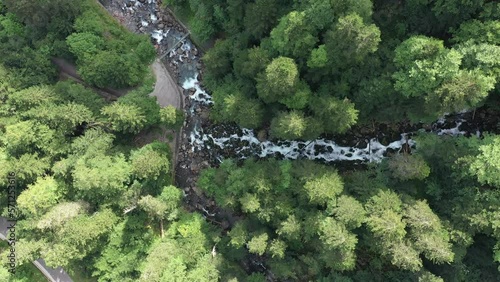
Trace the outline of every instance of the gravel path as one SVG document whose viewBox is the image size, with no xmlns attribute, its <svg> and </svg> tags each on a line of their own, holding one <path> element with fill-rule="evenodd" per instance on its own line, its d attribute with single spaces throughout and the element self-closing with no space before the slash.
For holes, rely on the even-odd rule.
<svg viewBox="0 0 500 282">
<path fill-rule="evenodd" d="M 154 91 L 149 95 L 157 97 L 157 102 L 161 107 L 165 107 L 171 105 L 179 109 L 182 109 L 181 104 L 181 100 L 182 93 L 180 88 L 165 67 L 158 59 L 152 64 L 152 67 L 156 77 L 156 82 Z"/>
</svg>

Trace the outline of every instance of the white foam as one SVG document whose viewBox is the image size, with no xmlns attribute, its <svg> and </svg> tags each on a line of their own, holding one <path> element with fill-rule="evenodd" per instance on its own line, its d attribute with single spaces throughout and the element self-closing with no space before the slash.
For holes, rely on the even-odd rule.
<svg viewBox="0 0 500 282">
<path fill-rule="evenodd" d="M 338 145 L 332 140 L 319 139 L 307 141 L 279 141 L 275 142 L 267 141 L 261 142 L 256 138 L 253 130 L 249 129 L 242 129 L 242 136 L 235 134 L 223 137 L 215 137 L 211 134 L 204 134 L 201 128 L 195 127 L 191 135 L 192 151 L 196 149 L 201 150 L 208 144 L 213 144 L 221 149 L 233 147 L 234 141 L 246 141 L 248 144 L 235 150 L 236 157 L 241 158 L 246 158 L 252 155 L 260 157 L 264 157 L 273 156 L 277 154 L 286 159 L 297 159 L 302 158 L 314 160 L 321 160 L 329 162 L 341 160 L 379 162 L 384 158 L 384 154 L 388 149 L 401 150 L 402 146 L 406 143 L 410 146 L 415 146 L 415 141 L 408 139 L 406 135 L 402 134 L 400 139 L 390 143 L 386 147 L 375 139 L 371 139 L 364 148 L 351 147 Z"/>
<path fill-rule="evenodd" d="M 445 135 L 450 135 L 455 136 L 459 135 L 463 135 L 467 132 L 459 130 L 460 125 L 462 124 L 464 120 L 458 120 L 460 121 L 456 121 L 456 126 L 452 128 L 446 129 L 440 129 L 436 132 L 438 136 Z"/>
<path fill-rule="evenodd" d="M 210 95 L 200 87 L 198 79 L 198 74 L 193 78 L 189 78 L 185 80 L 182 86 L 182 88 L 187 90 L 191 89 L 195 89 L 195 92 L 189 96 L 191 99 L 200 103 L 208 105 L 213 104 L 213 102 Z"/>
<path fill-rule="evenodd" d="M 167 33 L 165 33 L 160 30 L 153 30 L 151 34 L 151 37 L 155 39 L 156 39 L 156 40 L 158 44 L 161 43 L 161 42 L 166 34 Z"/>
<path fill-rule="evenodd" d="M 242 132 L 241 136 L 235 133 L 228 136 L 218 137 L 204 133 L 202 128 L 196 126 L 190 136 L 193 151 L 196 149 L 200 150 L 212 144 L 221 149 L 233 147 L 234 142 L 240 143 L 245 142 L 249 144 L 234 150 L 238 158 L 246 158 L 246 154 L 250 154 L 261 157 L 272 156 L 277 154 L 287 159 L 292 159 L 305 158 L 315 160 L 323 160 L 328 162 L 342 160 L 379 162 L 384 158 L 384 154 L 388 149 L 397 150 L 401 150 L 402 146 L 406 143 L 410 146 L 414 146 L 416 142 L 407 138 L 406 134 L 402 134 L 400 139 L 393 142 L 385 146 L 375 139 L 367 140 L 367 144 L 365 148 L 361 148 L 344 146 L 339 146 L 332 140 L 319 139 L 306 141 L 278 141 L 274 142 L 268 141 L 260 142 L 252 129 L 241 128 Z M 199 86 L 198 73 L 193 77 L 186 79 L 182 85 L 183 89 L 195 89 L 195 93 L 190 96 L 190 98 L 203 104 L 213 104 L 211 97 Z"/>
</svg>

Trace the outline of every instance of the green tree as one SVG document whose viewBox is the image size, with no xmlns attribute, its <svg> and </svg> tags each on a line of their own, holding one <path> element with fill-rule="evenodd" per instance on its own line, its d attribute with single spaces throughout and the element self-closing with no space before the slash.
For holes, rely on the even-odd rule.
<svg viewBox="0 0 500 282">
<path fill-rule="evenodd" d="M 121 88 L 138 85 L 142 80 L 147 69 L 140 63 L 139 58 L 134 55 L 129 54 L 125 55 L 121 55 L 113 51 L 101 51 L 96 54 L 87 58 L 82 64 L 79 64 L 79 73 L 85 81 L 99 87 L 110 87 Z"/>
<path fill-rule="evenodd" d="M 305 60 L 315 45 L 318 40 L 314 33 L 314 29 L 306 19 L 305 13 L 303 12 L 292 11 L 287 15 L 280 19 L 279 24 L 270 32 L 271 43 L 273 47 L 280 55 L 292 57 L 301 60 Z"/>
<path fill-rule="evenodd" d="M 355 235 L 349 232 L 343 224 L 335 221 L 332 217 L 325 217 L 318 223 L 319 227 L 319 237 L 322 242 L 327 248 L 334 249 L 341 249 L 354 250 L 357 243 L 357 239 Z"/>
<path fill-rule="evenodd" d="M 54 178 L 50 177 L 46 177 L 37 179 L 36 183 L 28 186 L 28 189 L 24 190 L 19 196 L 17 200 L 17 204 L 22 213 L 27 215 L 38 216 L 42 214 L 58 202 L 61 197 L 61 189 L 60 184 Z"/>
<path fill-rule="evenodd" d="M 257 79 L 257 93 L 262 100 L 267 103 L 277 102 L 293 94 L 299 81 L 299 75 L 297 67 L 293 59 L 285 57 L 278 57 L 271 62 L 266 68 L 265 72 Z"/>
<path fill-rule="evenodd" d="M 55 230 L 61 228 L 65 223 L 73 218 L 82 214 L 86 212 L 89 208 L 88 203 L 81 201 L 77 202 L 63 202 L 56 205 L 52 206 L 48 212 L 43 215 L 37 223 L 36 228 L 44 230 L 48 229 Z"/>
<path fill-rule="evenodd" d="M 268 235 L 266 232 L 253 236 L 247 244 L 247 245 L 249 252 L 260 255 L 263 255 L 266 250 L 268 243 L 268 239 L 269 239 Z"/>
<path fill-rule="evenodd" d="M 324 205 L 336 199 L 337 196 L 342 193 L 343 189 L 343 182 L 341 178 L 336 171 L 332 172 L 326 173 L 320 176 L 318 175 L 311 179 L 305 182 L 304 188 L 309 198 L 310 202 L 315 204 Z"/>
<path fill-rule="evenodd" d="M 141 131 L 144 127 L 146 123 L 146 117 L 142 111 L 137 106 L 129 105 L 122 103 L 117 102 L 103 108 L 102 108 L 101 112 L 109 121 L 113 130 L 128 133 L 137 133 Z"/>
<path fill-rule="evenodd" d="M 146 195 L 148 196 L 143 196 L 138 202 L 138 206 L 143 210 L 150 216 L 160 221 L 160 230 L 162 238 L 164 236 L 163 221 L 165 214 L 167 210 L 167 205 L 159 199 L 155 198 L 150 195 Z"/>
<path fill-rule="evenodd" d="M 270 252 L 272 257 L 274 258 L 275 257 L 282 259 L 285 257 L 285 252 L 287 247 L 285 242 L 278 239 L 273 239 L 270 244 L 269 247 L 269 252 Z"/>
<path fill-rule="evenodd" d="M 208 41 L 214 34 L 216 32 L 215 27 L 213 16 L 213 7 L 201 1 L 189 1 L 192 9 L 195 11 L 195 15 L 192 19 L 190 23 L 191 28 L 193 31 L 201 41 L 204 42 Z"/>
<path fill-rule="evenodd" d="M 315 120 L 310 117 L 305 117 L 302 112 L 296 111 L 289 112 L 283 112 L 279 114 L 272 120 L 270 132 L 272 136 L 279 138 L 286 139 L 311 139 L 317 137 L 321 132 L 321 125 L 316 122 Z"/>
<path fill-rule="evenodd" d="M 54 91 L 53 87 L 46 85 L 41 86 L 35 86 L 23 89 L 9 94 L 7 103 L 13 107 L 18 111 L 25 111 L 32 108 L 46 104 L 50 104 L 60 102 L 59 98 Z"/>
<path fill-rule="evenodd" d="M 388 164 L 395 177 L 403 181 L 413 179 L 417 179 L 422 180 L 429 176 L 430 172 L 430 167 L 426 163 L 424 159 L 419 155 L 398 154 L 389 159 Z"/>
<path fill-rule="evenodd" d="M 471 18 L 475 14 L 482 9 L 484 4 L 484 0 L 436 0 L 432 6 L 432 10 L 437 18 L 438 17 L 440 22 L 444 22 L 448 26 L 455 26 L 460 23 Z"/>
<path fill-rule="evenodd" d="M 132 171 L 137 178 L 144 179 L 150 179 L 157 180 L 161 175 L 165 175 L 169 171 L 170 167 L 170 163 L 167 155 L 163 152 L 156 150 L 153 145 L 149 144 L 137 150 L 132 151 L 130 158 L 132 167 Z"/>
<path fill-rule="evenodd" d="M 73 185 L 80 197 L 87 200 L 91 203 L 97 203 L 102 204 L 115 198 L 122 194 L 126 189 L 126 184 L 129 183 L 132 169 L 130 164 L 126 161 L 123 155 L 112 156 L 98 155 L 90 159 L 82 158 L 77 160 L 72 171 Z"/>
<path fill-rule="evenodd" d="M 147 227 L 144 223 L 147 219 L 145 214 L 141 213 L 136 215 L 128 214 L 125 219 L 115 225 L 109 235 L 109 241 L 101 247 L 101 255 L 95 259 L 93 266 L 94 268 L 92 275 L 98 277 L 98 280 L 107 282 L 116 281 L 124 281 L 131 280 L 138 281 L 140 276 L 140 267 L 147 255 L 146 250 L 148 250 L 154 238 L 153 230 Z"/>
<path fill-rule="evenodd" d="M 25 153 L 34 153 L 38 150 L 50 154 L 66 149 L 57 143 L 62 142 L 61 138 L 51 129 L 47 126 L 31 120 L 27 120 L 6 126 L 4 135 L 1 139 L 4 144 L 7 151 L 14 156 L 21 155 Z"/>
<path fill-rule="evenodd" d="M 300 221 L 296 216 L 292 214 L 292 215 L 288 216 L 287 219 L 281 222 L 280 225 L 276 231 L 277 234 L 286 238 L 289 240 L 296 240 L 300 238 L 302 229 L 301 231 L 302 226 Z"/>
<path fill-rule="evenodd" d="M 331 209 L 333 214 L 338 221 L 344 224 L 347 228 L 351 229 L 360 227 L 366 220 L 366 212 L 362 204 L 354 198 L 346 195 L 342 195 L 336 199 L 336 204 Z M 331 205 L 331 202 L 327 204 Z"/>
<path fill-rule="evenodd" d="M 77 126 L 79 126 L 83 124 L 92 122 L 94 118 L 92 112 L 86 107 L 82 105 L 74 103 L 65 103 L 67 104 L 55 105 L 46 104 L 32 109 L 23 113 L 23 117 L 29 117 L 29 118 L 43 123 L 54 129 L 67 134 L 73 132 Z"/>
<path fill-rule="evenodd" d="M 10 0 L 4 0 L 3 3 L 7 6 L 8 10 L 15 14 L 26 24 L 43 34 L 45 32 L 49 31 L 58 32 L 63 37 L 69 34 L 72 30 L 72 25 L 74 20 L 81 11 L 82 7 L 81 3 L 70 3 L 63 0 L 36 0 L 32 1 L 28 0 L 22 0 L 18 1 Z"/>
<path fill-rule="evenodd" d="M 152 197 L 151 195 L 143 196 L 137 203 L 139 207 L 143 210 L 151 217 L 155 219 L 159 220 L 160 226 L 160 232 L 162 239 L 164 236 L 164 225 L 163 220 L 173 221 L 178 217 L 179 213 L 179 209 L 180 201 L 182 196 L 182 192 L 177 188 L 173 186 L 164 187 L 162 193 L 157 197 Z"/>
<path fill-rule="evenodd" d="M 243 64 L 240 71 L 238 69 L 238 73 L 248 78 L 254 79 L 257 75 L 259 73 L 265 70 L 265 68 L 271 61 L 270 57 L 270 53 L 265 49 L 261 47 L 253 47 L 246 52 L 248 52 L 246 60 Z M 235 69 L 236 71 L 236 66 Z"/>
<path fill-rule="evenodd" d="M 406 206 L 405 212 L 406 220 L 405 220 L 410 228 L 410 236 L 413 237 L 415 249 L 423 253 L 426 258 L 436 263 L 452 262 L 454 257 L 451 245 L 449 242 L 450 238 L 446 230 L 442 227 L 440 219 L 433 212 L 425 201 L 417 201 Z"/>
<path fill-rule="evenodd" d="M 252 128 L 259 127 L 263 121 L 264 110 L 260 101 L 246 96 L 241 92 L 240 86 L 236 83 L 226 83 L 228 84 L 223 84 L 216 88 L 213 93 L 214 106 L 211 112 L 211 117 L 218 122 L 235 122 L 243 127 Z"/>
<path fill-rule="evenodd" d="M 50 167 L 50 160 L 47 158 L 40 158 L 37 153 L 31 154 L 24 154 L 17 158 L 13 157 L 7 158 L 6 156 L 2 156 L 0 148 L 0 156 L 2 159 L 2 165 L 0 168 L 0 175 L 3 176 L 3 180 L 0 180 L 0 184 L 6 183 L 8 174 L 10 172 L 15 172 L 17 180 L 20 185 L 24 185 L 32 183 L 39 177 L 41 177 Z"/>
<path fill-rule="evenodd" d="M 54 90 L 58 97 L 60 97 L 62 101 L 71 102 L 78 104 L 83 105 L 92 111 L 94 116 L 98 116 L 102 107 L 106 104 L 104 98 L 99 95 L 88 88 L 86 88 L 82 85 L 71 81 L 61 81 L 54 86 Z"/>
<path fill-rule="evenodd" d="M 310 68 L 323 68 L 327 66 L 328 64 L 328 52 L 325 44 L 323 44 L 312 50 L 309 58 L 307 62 L 307 66 Z"/>
<path fill-rule="evenodd" d="M 70 51 L 80 60 L 85 61 L 87 57 L 96 55 L 100 51 L 104 48 L 105 43 L 103 38 L 96 35 L 88 32 L 82 33 L 73 33 L 67 37 L 66 42 L 68 46 Z"/>
<path fill-rule="evenodd" d="M 81 215 L 74 218 L 67 222 L 63 227 L 56 235 L 54 244 L 47 245 L 46 248 L 42 249 L 41 254 L 48 266 L 54 267 L 61 266 L 68 266 L 71 262 L 80 261 L 90 253 L 98 249 L 102 246 L 102 239 L 107 233 L 111 231 L 113 227 L 119 219 L 110 209 L 104 209 L 98 211 L 92 215 Z"/>
<path fill-rule="evenodd" d="M 218 267 L 218 258 L 213 258 L 211 254 L 206 254 L 199 259 L 193 269 L 188 272 L 187 279 L 189 281 L 196 281 L 203 282 L 218 281 L 220 278 Z"/>
<path fill-rule="evenodd" d="M 500 44 L 500 21 L 487 21 L 471 20 L 462 23 L 459 28 L 453 31 L 453 36 L 452 41 L 455 43 L 466 42 L 472 40 L 476 43 Z"/>
<path fill-rule="evenodd" d="M 482 84 L 487 85 L 493 79 L 490 77 L 495 77 L 497 81 L 500 76 L 500 46 L 483 43 L 479 44 L 475 44 L 470 40 L 457 46 L 457 51 L 463 54 L 462 67 L 467 70 L 466 77 L 467 75 L 479 82 L 488 82 Z"/>
<path fill-rule="evenodd" d="M 230 244 L 236 248 L 240 248 L 240 247 L 244 246 L 247 241 L 249 236 L 245 226 L 240 220 L 239 222 L 235 223 L 235 224 L 232 229 L 228 232 L 228 234 L 230 238 Z"/>
<path fill-rule="evenodd" d="M 395 65 L 400 69 L 393 76 L 396 81 L 394 87 L 403 95 L 407 97 L 417 97 L 430 93 L 440 85 L 444 80 L 455 76 L 458 72 L 462 57 L 459 53 L 453 50 L 446 50 L 441 40 L 436 39 L 423 36 L 413 36 L 402 43 L 396 48 L 394 60 Z"/>
<path fill-rule="evenodd" d="M 438 108 L 433 111 L 436 112 L 441 113 L 452 112 L 458 112 L 464 109 L 470 109 L 480 105 L 485 100 L 489 93 L 494 87 L 496 81 L 494 77 L 484 75 L 481 71 L 461 71 L 452 79 L 444 83 L 426 98 L 426 105 L 429 110 L 438 105 Z"/>
<path fill-rule="evenodd" d="M 227 39 L 225 40 L 217 40 L 214 46 L 204 54 L 203 59 L 206 69 L 205 71 L 204 82 L 207 87 L 211 89 L 215 89 L 218 84 L 226 74 L 230 73 L 232 64 L 231 62 L 233 42 L 232 40 Z"/>
<path fill-rule="evenodd" d="M 324 131 L 330 133 L 341 133 L 345 132 L 356 123 L 359 111 L 354 108 L 354 104 L 347 99 L 341 100 L 334 97 L 320 96 L 311 101 L 310 106 L 316 118 L 317 119 L 322 122 Z"/>
<path fill-rule="evenodd" d="M 170 105 L 168 106 L 160 109 L 160 118 L 162 123 L 166 124 L 168 128 L 172 128 L 176 130 L 179 130 L 184 122 L 184 112 Z"/>
<path fill-rule="evenodd" d="M 332 30 L 327 33 L 325 37 L 325 41 L 326 49 L 329 55 L 330 64 L 334 70 L 358 64 L 364 60 L 368 55 L 376 51 L 381 40 L 380 37 L 380 30 L 373 24 L 367 25 L 358 14 L 350 14 L 344 17 L 339 18 L 338 22 L 334 25 Z"/>
<path fill-rule="evenodd" d="M 495 137 L 491 143 L 479 146 L 479 153 L 472 161 L 469 166 L 469 171 L 472 175 L 476 176 L 479 182 L 483 184 L 491 185 L 496 187 L 500 187 L 500 138 Z"/>
<path fill-rule="evenodd" d="M 244 22 L 245 30 L 251 34 L 255 39 L 260 39 L 263 37 L 274 27 L 280 13 L 279 3 L 275 1 L 257 0 L 252 3 L 248 3 L 245 10 Z"/>
</svg>

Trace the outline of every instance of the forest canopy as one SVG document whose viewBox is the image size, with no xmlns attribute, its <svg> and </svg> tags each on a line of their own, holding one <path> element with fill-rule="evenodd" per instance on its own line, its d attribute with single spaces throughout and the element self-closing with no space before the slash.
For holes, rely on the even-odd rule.
<svg viewBox="0 0 500 282">
<path fill-rule="evenodd" d="M 408 140 L 401 150 L 388 150 L 381 162 L 361 163 L 324 163 L 304 159 L 290 160 L 277 156 L 234 159 L 206 154 L 198 160 L 195 150 L 184 150 L 192 159 L 177 166 L 175 152 L 164 139 L 142 141 L 143 137 L 172 130 L 189 137 L 191 132 L 179 132 L 184 123 L 184 114 L 173 106 L 161 108 L 150 94 L 154 81 L 148 68 L 157 55 L 150 38 L 127 31 L 94 0 L 0 0 L 0 188 L 7 192 L 11 173 L 15 174 L 17 193 L 17 274 L 10 275 L 6 266 L 0 265 L 0 281 L 30 282 L 42 279 L 30 263 L 41 257 L 49 267 L 63 267 L 76 279 L 104 282 L 127 281 L 251 281 L 433 282 L 448 281 L 498 281 L 500 269 L 500 113 L 499 87 L 500 71 L 500 2 L 491 0 L 389 0 L 162 0 L 187 24 L 195 39 L 208 48 L 202 58 L 202 86 L 207 88 L 214 101 L 208 116 L 216 123 L 233 124 L 267 133 L 262 139 L 306 140 L 342 136 L 361 125 L 381 125 L 402 134 L 400 124 L 420 124 L 423 129 L 445 114 L 470 111 L 469 117 L 487 129 L 462 136 L 439 135 L 422 130 L 411 135 L 417 146 L 410 147 Z M 53 59 L 62 59 L 74 65 L 85 84 L 60 80 Z M 107 101 L 94 88 L 132 88 L 129 92 L 113 101 Z M 187 177 L 174 171 L 183 165 L 196 176 L 189 187 L 176 187 L 174 177 Z M 8 217 L 8 193 L 0 194 L 2 217 Z M 5 258 L 10 248 L 2 241 L 0 255 Z"/>
<path fill-rule="evenodd" d="M 499 4 L 495 1 L 482 0 L 474 1 L 447 0 L 443 1 L 375 1 L 305 0 L 264 1 L 220 0 L 198 1 L 170 0 L 164 2 L 186 17 L 196 37 L 202 41 L 216 38 L 216 42 L 203 58 L 206 66 L 205 85 L 213 92 L 215 105 L 212 115 L 215 122 L 234 122 L 244 127 L 269 128 L 275 138 L 311 139 L 323 134 L 342 134 L 356 124 L 369 124 L 373 122 L 390 122 L 407 118 L 415 123 L 432 121 L 446 113 L 455 113 L 484 105 L 488 99 L 496 99 L 498 95 L 498 79 L 500 63 L 499 28 Z M 284 128 L 281 121 L 287 117 L 294 121 L 290 128 Z M 234 110 L 240 107 L 253 109 L 249 112 Z"/>
</svg>

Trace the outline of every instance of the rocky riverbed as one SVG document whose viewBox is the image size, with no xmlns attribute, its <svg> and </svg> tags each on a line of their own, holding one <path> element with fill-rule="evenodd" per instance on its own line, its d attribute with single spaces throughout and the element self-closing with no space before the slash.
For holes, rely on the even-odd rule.
<svg viewBox="0 0 500 282">
<path fill-rule="evenodd" d="M 212 101 L 210 96 L 202 87 L 203 64 L 200 58 L 201 54 L 187 36 L 188 32 L 184 26 L 177 22 L 174 15 L 160 6 L 157 0 L 101 0 L 102 4 L 117 18 L 132 31 L 149 35 L 165 65 L 183 89 L 184 107 L 187 117 L 183 130 L 180 135 L 180 142 L 177 159 L 177 184 L 184 189 L 187 195 L 201 195 L 196 186 L 198 175 L 203 168 L 217 165 L 225 158 L 274 157 L 284 159 L 311 159 L 328 163 L 342 161 L 356 164 L 381 161 L 386 155 L 415 147 L 415 143 L 411 138 L 414 133 L 421 131 L 433 132 L 439 135 L 479 135 L 484 131 L 491 131 L 496 129 L 495 121 L 486 123 L 482 122 L 489 113 L 485 110 L 479 110 L 476 119 L 467 112 L 444 117 L 431 124 L 418 124 L 414 125 L 404 122 L 393 124 L 390 128 L 383 124 L 355 127 L 346 135 L 328 136 L 315 140 L 266 140 L 266 133 L 257 133 L 250 129 L 241 128 L 232 124 L 215 125 L 210 122 L 208 115 Z M 193 206 L 208 216 L 214 214 L 215 206 L 212 201 L 188 196 L 188 200 L 194 201 Z M 224 226 L 232 224 L 220 218 Z"/>
<path fill-rule="evenodd" d="M 186 121 L 180 134 L 176 168 L 176 185 L 184 190 L 186 206 L 188 210 L 197 210 L 209 220 L 227 230 L 237 220 L 237 216 L 216 206 L 214 201 L 204 196 L 196 184 L 200 171 L 206 167 L 217 166 L 224 158 L 274 157 L 285 159 L 308 159 L 337 164 L 341 161 L 342 166 L 349 167 L 369 162 L 378 162 L 388 155 L 404 150 L 411 150 L 417 144 L 410 138 L 418 131 L 434 132 L 439 135 L 481 135 L 483 131 L 497 132 L 500 121 L 498 115 L 486 109 L 446 116 L 431 124 L 410 124 L 406 122 L 395 123 L 390 126 L 383 124 L 375 124 L 371 126 L 356 126 L 345 135 L 329 136 L 315 140 L 304 141 L 284 140 L 267 140 L 265 131 L 257 132 L 230 124 L 215 125 L 207 118 L 212 102 L 210 95 L 202 87 L 203 64 L 200 52 L 189 39 L 187 29 L 176 20 L 171 12 L 162 8 L 158 0 L 100 0 L 107 10 L 131 31 L 148 35 L 157 48 L 158 54 L 169 71 L 183 89 L 183 107 L 186 113 Z M 249 257 L 244 266 L 256 270 L 266 270 L 259 257 Z"/>
<path fill-rule="evenodd" d="M 203 72 L 203 67 L 200 58 L 201 54 L 186 36 L 188 32 L 175 18 L 168 10 L 162 8 L 157 0 L 99 0 L 104 7 L 125 26 L 133 32 L 149 35 L 158 52 L 158 57 L 162 58 L 162 62 L 167 68 L 169 72 L 182 87 L 186 82 L 201 76 Z M 196 184 L 199 173 L 202 169 L 210 166 L 209 159 L 205 152 L 194 150 L 190 141 L 190 132 L 202 121 L 208 121 L 209 97 L 198 85 L 199 92 L 195 87 L 183 90 L 183 106 L 187 116 L 183 129 L 180 135 L 178 148 L 176 174 L 176 185 L 184 190 L 186 207 L 190 211 L 197 210 L 209 220 L 219 225 L 224 229 L 229 228 L 236 219 L 234 216 L 216 207 L 214 201 L 206 197 L 197 189 Z"/>
<path fill-rule="evenodd" d="M 326 162 L 347 161 L 358 163 L 379 161 L 389 154 L 416 146 L 411 138 L 414 133 L 420 131 L 434 132 L 439 135 L 479 135 L 484 131 L 495 131 L 500 120 L 483 108 L 476 113 L 467 112 L 444 117 L 431 124 L 420 124 L 412 125 L 406 122 L 402 122 L 388 126 L 383 124 L 354 127 L 348 134 L 326 137 L 315 140 L 296 141 L 292 140 L 266 140 L 266 133 L 259 133 L 230 124 L 215 125 L 210 122 L 208 115 L 212 101 L 210 96 L 202 87 L 203 64 L 200 58 L 201 54 L 187 36 L 188 32 L 184 26 L 178 22 L 170 11 L 162 8 L 158 0 L 100 0 L 107 10 L 132 31 L 149 35 L 159 54 L 171 74 L 184 90 L 183 105 L 187 118 L 181 135 L 177 161 L 178 183 L 188 193 L 196 190 L 196 182 L 198 174 L 202 168 L 216 165 L 226 158 L 271 157 L 286 159 L 311 159 Z"/>
</svg>

